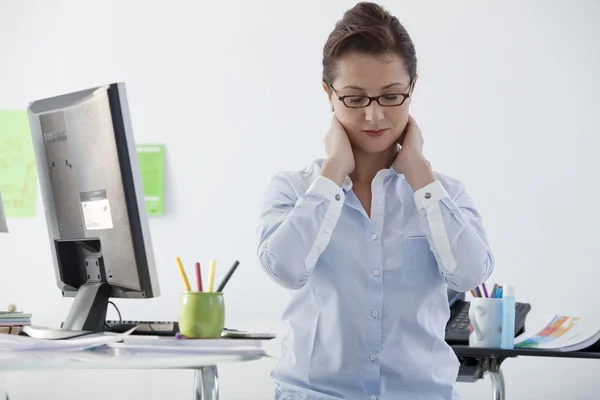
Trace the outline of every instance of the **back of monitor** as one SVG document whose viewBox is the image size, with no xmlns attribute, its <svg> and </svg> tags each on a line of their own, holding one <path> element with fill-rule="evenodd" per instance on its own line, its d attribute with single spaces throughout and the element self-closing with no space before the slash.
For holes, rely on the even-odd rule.
<svg viewBox="0 0 600 400">
<path fill-rule="evenodd" d="M 0 194 L 0 233 L 8 233 L 8 227 L 4 210 L 1 192 Z"/>
</svg>

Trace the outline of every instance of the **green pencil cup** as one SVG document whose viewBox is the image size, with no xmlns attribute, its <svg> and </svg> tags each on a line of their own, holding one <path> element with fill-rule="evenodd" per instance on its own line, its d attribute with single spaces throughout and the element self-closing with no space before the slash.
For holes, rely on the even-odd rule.
<svg viewBox="0 0 600 400">
<path fill-rule="evenodd" d="M 223 293 L 207 292 L 185 292 L 180 295 L 180 305 L 178 321 L 180 334 L 186 337 L 203 338 L 220 338 L 224 328 L 225 312 Z"/>
</svg>

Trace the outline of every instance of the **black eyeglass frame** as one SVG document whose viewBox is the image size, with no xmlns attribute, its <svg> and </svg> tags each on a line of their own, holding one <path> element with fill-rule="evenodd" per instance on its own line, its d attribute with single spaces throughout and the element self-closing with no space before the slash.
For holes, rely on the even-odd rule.
<svg viewBox="0 0 600 400">
<path fill-rule="evenodd" d="M 408 98 L 410 97 L 410 93 L 412 89 L 412 80 L 409 86 L 408 93 L 389 93 L 377 96 L 356 95 L 352 95 L 340 96 L 336 89 L 332 85 L 325 81 L 323 82 L 331 88 L 338 98 L 346 107 L 356 109 L 369 107 L 371 105 L 372 101 L 376 101 L 380 106 L 385 107 L 397 107 L 403 105 Z M 391 105 L 387 105 L 381 104 L 379 99 L 386 96 L 402 96 L 403 100 L 398 104 Z M 345 99 L 350 98 L 358 98 L 356 97 L 366 98 L 370 100 L 366 105 L 356 106 L 348 105 L 345 101 Z"/>
</svg>

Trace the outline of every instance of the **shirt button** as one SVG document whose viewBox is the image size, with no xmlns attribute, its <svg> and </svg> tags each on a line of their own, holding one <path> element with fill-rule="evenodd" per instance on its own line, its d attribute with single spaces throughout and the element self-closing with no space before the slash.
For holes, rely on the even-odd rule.
<svg viewBox="0 0 600 400">
<path fill-rule="evenodd" d="M 329 228 L 325 228 L 324 231 L 325 233 L 329 233 L 330 232 Z"/>
<path fill-rule="evenodd" d="M 372 240 L 376 240 L 377 238 L 377 234 L 373 233 L 371 236 L 371 238 Z"/>
<path fill-rule="evenodd" d="M 372 317 L 377 318 L 379 314 L 378 311 L 374 311 L 371 313 Z"/>
<path fill-rule="evenodd" d="M 339 201 L 341 198 L 340 194 L 336 194 L 335 196 L 335 200 Z"/>
<path fill-rule="evenodd" d="M 374 361 L 378 358 L 374 355 L 372 355 L 368 358 L 372 361 Z"/>
<path fill-rule="evenodd" d="M 383 201 L 381 200 L 377 200 L 376 203 L 379 207 L 380 206 L 383 204 Z"/>
<path fill-rule="evenodd" d="M 426 192 L 424 196 L 426 199 L 430 199 L 431 197 L 431 193 L 427 192 Z"/>
<path fill-rule="evenodd" d="M 377 397 L 375 395 L 371 395 L 373 396 L 370 396 L 370 400 L 377 400 Z"/>
<path fill-rule="evenodd" d="M 372 272 L 374 276 L 378 276 L 380 273 L 380 271 L 376 269 L 374 270 L 372 271 L 374 272 Z"/>
</svg>

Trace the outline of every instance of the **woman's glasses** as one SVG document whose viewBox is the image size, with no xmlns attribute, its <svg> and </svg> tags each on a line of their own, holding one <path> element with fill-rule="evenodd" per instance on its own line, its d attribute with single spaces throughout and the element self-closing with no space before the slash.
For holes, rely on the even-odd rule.
<svg viewBox="0 0 600 400">
<path fill-rule="evenodd" d="M 337 95 L 339 100 L 343 102 L 346 107 L 351 108 L 364 108 L 369 106 L 373 100 L 383 107 L 396 107 L 402 105 L 410 95 L 410 86 L 409 89 L 409 93 L 399 94 L 386 94 L 372 97 L 360 95 L 355 95 L 341 96 L 332 85 L 325 82 L 333 91 Z"/>
</svg>

